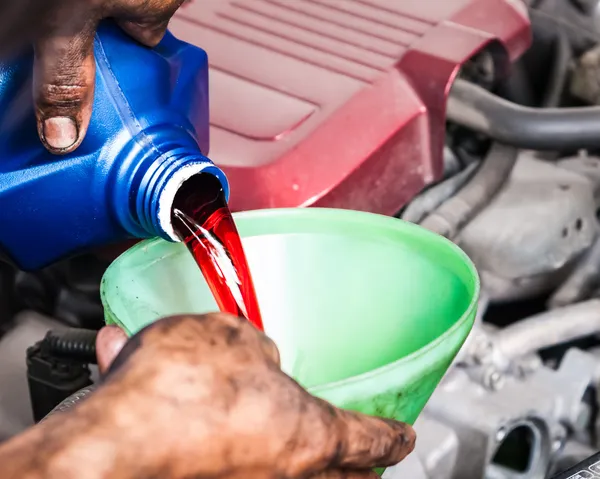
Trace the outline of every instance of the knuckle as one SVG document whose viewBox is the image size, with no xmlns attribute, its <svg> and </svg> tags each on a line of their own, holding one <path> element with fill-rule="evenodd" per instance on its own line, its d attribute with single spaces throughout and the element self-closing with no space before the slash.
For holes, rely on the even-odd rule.
<svg viewBox="0 0 600 479">
<path fill-rule="evenodd" d="M 398 439 L 397 436 L 390 434 L 383 434 L 375 438 L 364 438 L 364 442 L 363 446 L 365 452 L 375 459 L 386 458 L 398 443 Z"/>
<path fill-rule="evenodd" d="M 62 84 L 58 83 L 51 83 L 42 85 L 38 93 L 38 104 L 40 108 L 51 106 L 67 109 L 77 109 L 83 106 L 87 96 L 87 88 L 81 84 L 66 83 Z"/>
</svg>

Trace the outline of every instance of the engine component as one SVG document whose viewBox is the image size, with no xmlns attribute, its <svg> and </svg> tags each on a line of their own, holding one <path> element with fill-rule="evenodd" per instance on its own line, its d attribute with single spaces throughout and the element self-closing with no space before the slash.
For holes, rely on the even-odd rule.
<svg viewBox="0 0 600 479">
<path fill-rule="evenodd" d="M 485 207 L 502 187 L 507 180 L 517 159 L 519 152 L 516 148 L 495 143 L 480 167 L 466 186 L 430 214 L 420 223 L 423 227 L 449 238 L 454 239 L 463 227 Z"/>
<path fill-rule="evenodd" d="M 524 376 L 495 374 L 474 374 L 474 370 L 482 365 L 460 366 L 452 370 L 434 394 L 415 426 L 419 438 L 414 454 L 420 464 L 402 463 L 395 467 L 393 477 L 414 477 L 454 479 L 471 478 L 510 478 L 545 479 L 555 463 L 560 462 L 566 443 L 578 434 L 584 433 L 589 425 L 589 409 L 584 399 L 590 387 L 595 388 L 600 378 L 600 363 L 597 357 L 573 348 L 564 357 L 558 370 L 553 370 L 539 364 Z"/>
<path fill-rule="evenodd" d="M 546 108 L 558 107 L 565 88 L 572 58 L 572 49 L 567 34 L 563 31 L 559 29 L 555 44 L 555 54 L 551 73 L 548 85 L 541 105 Z"/>
<path fill-rule="evenodd" d="M 188 2 L 171 21 L 170 28 L 181 39 L 202 46 L 210 57 L 211 125 L 211 152 L 225 171 L 232 185 L 231 207 L 235 210 L 314 205 L 355 209 L 395 215 L 423 186 L 441 178 L 445 120 L 444 112 L 447 87 L 461 64 L 486 47 L 494 45 L 496 66 L 501 72 L 529 46 L 530 34 L 526 8 L 519 0 L 447 0 L 435 3 L 391 0 L 346 1 L 328 0 L 205 0 Z"/>
<path fill-rule="evenodd" d="M 597 453 L 574 466 L 570 469 L 553 477 L 552 479 L 592 479 L 600 477 L 600 453 Z"/>
<path fill-rule="evenodd" d="M 597 26 L 596 13 L 597 4 L 596 0 L 531 0 L 529 10 L 534 34 L 543 42 L 548 43 L 555 39 L 559 32 L 564 32 L 576 53 L 580 54 L 600 42 L 600 37 Z"/>
<path fill-rule="evenodd" d="M 99 292 L 102 275 L 110 262 L 96 257 L 90 254 L 72 258 L 39 271 L 31 272 L 17 272 L 13 288 L 3 289 L 3 294 L 17 302 L 21 309 L 32 310 L 57 318 L 70 326 L 78 328 L 99 329 L 104 323 L 103 313 Z"/>
<path fill-rule="evenodd" d="M 419 463 L 402 463 L 395 468 L 395 477 L 414 477 L 455 479 L 462 478 L 546 478 L 550 474 L 578 462 L 592 452 L 597 440 L 598 387 L 600 383 L 600 355 L 593 350 L 585 352 L 572 347 L 565 353 L 556 369 L 545 365 L 537 354 L 539 350 L 575 339 L 600 333 L 600 300 L 594 300 L 528 318 L 503 329 L 495 329 L 480 323 L 461 352 L 461 356 L 430 400 L 424 412 L 415 425 L 419 439 L 415 452 Z"/>
<path fill-rule="evenodd" d="M 448 199 L 459 191 L 468 182 L 480 163 L 474 162 L 462 171 L 432 187 L 421 194 L 408 204 L 401 216 L 402 220 L 419 223 L 428 215 L 438 208 Z"/>
<path fill-rule="evenodd" d="M 600 158 L 589 155 L 586 150 L 580 150 L 577 156 L 562 158 L 556 164 L 562 168 L 572 171 L 590 180 L 594 189 L 593 193 L 597 204 L 600 204 Z"/>
<path fill-rule="evenodd" d="M 10 328 L 10 324 L 11 320 L 18 310 L 14 295 L 10 294 L 13 288 L 16 272 L 9 264 L 0 263 L 0 338 L 6 329 Z"/>
<path fill-rule="evenodd" d="M 595 176 L 586 177 L 550 162 L 540 160 L 531 152 L 526 151 L 521 153 L 509 179 L 503 189 L 480 214 L 465 227 L 457 239 L 458 244 L 466 251 L 477 266 L 492 301 L 523 298 L 547 291 L 563 279 L 565 269 L 570 267 L 577 258 L 592 245 L 598 230 L 596 215 L 597 203 L 593 194 L 599 187 Z"/>
<path fill-rule="evenodd" d="M 595 47 L 582 56 L 577 62 L 571 80 L 570 87 L 570 91 L 575 97 L 593 105 L 600 105 L 600 47 Z"/>
<path fill-rule="evenodd" d="M 447 113 L 448 119 L 499 141 L 516 147 L 540 150 L 576 150 L 584 148 L 600 148 L 600 107 L 548 108 L 541 109 L 522 106 L 503 99 L 472 83 L 458 79 L 453 85 L 449 99 Z"/>
<path fill-rule="evenodd" d="M 559 307 L 564 306 L 588 299 L 600 288 L 600 238 L 597 238 L 593 246 L 583 256 L 573 270 L 562 284 L 552 295 L 548 303 L 550 307 Z"/>
<path fill-rule="evenodd" d="M 29 399 L 29 393 L 25 358 L 27 348 L 37 341 L 43 339 L 48 329 L 61 329 L 61 324 L 55 320 L 30 311 L 23 311 L 17 315 L 12 322 L 12 326 L 0 339 L 0 399 L 0 442 L 20 432 L 34 423 Z"/>
<path fill-rule="evenodd" d="M 47 334 L 40 346 L 46 350 L 46 354 L 58 357 L 76 360 L 87 363 L 96 364 L 96 343 L 97 331 L 71 328 L 63 331 L 50 330 Z"/>
<path fill-rule="evenodd" d="M 27 375 L 32 409 L 34 419 L 37 423 L 46 416 L 59 404 L 64 400 L 81 389 L 92 385 L 91 372 L 87 363 L 96 363 L 95 346 L 96 331 L 70 329 L 62 331 L 50 331 L 45 338 L 27 350 Z"/>
<path fill-rule="evenodd" d="M 494 343 L 501 358 L 508 359 L 527 357 L 543 349 L 556 345 L 600 333 L 600 300 L 595 299 L 544 312 L 520 321 L 497 332 L 494 337 Z M 498 359 L 495 360 L 498 366 Z"/>
</svg>

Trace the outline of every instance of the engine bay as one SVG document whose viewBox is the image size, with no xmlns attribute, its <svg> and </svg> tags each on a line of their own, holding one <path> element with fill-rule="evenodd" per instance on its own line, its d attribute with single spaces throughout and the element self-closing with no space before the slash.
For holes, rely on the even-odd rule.
<svg viewBox="0 0 600 479">
<path fill-rule="evenodd" d="M 445 236 L 460 246 L 476 264 L 483 285 L 475 329 L 414 427 L 419 437 L 415 452 L 384 476 L 390 478 L 546 478 L 571 467 L 600 450 L 600 223 L 600 3 L 596 0 L 296 0 L 187 1 L 170 26 L 176 35 L 207 50 L 211 64 L 211 155 L 231 180 L 233 210 L 278 207 L 337 207 L 397 216 Z M 10 438 L 44 416 L 31 407 L 45 392 L 33 392 L 32 383 L 44 384 L 61 361 L 34 364 L 39 344 L 48 332 L 74 328 L 97 330 L 104 324 L 99 289 L 104 270 L 126 245 L 79 256 L 37 272 L 22 272 L 0 262 L 0 441 Z M 70 358 L 76 391 L 91 386 L 96 378 L 94 367 L 77 350 Z M 69 399 L 61 408 L 81 399 L 85 394 Z M 41 408 L 47 413 L 61 398 Z"/>
</svg>

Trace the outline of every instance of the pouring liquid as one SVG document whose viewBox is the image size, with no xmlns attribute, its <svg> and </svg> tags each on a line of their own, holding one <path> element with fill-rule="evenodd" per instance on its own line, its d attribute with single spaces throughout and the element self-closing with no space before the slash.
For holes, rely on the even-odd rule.
<svg viewBox="0 0 600 479">
<path fill-rule="evenodd" d="M 191 253 L 205 278 L 220 310 L 245 318 L 262 331 L 263 324 L 252 279 L 240 237 L 227 204 L 221 184 L 217 178 L 210 174 L 198 174 L 186 181 L 178 191 L 174 200 L 171 219 L 175 232 Z"/>
</svg>

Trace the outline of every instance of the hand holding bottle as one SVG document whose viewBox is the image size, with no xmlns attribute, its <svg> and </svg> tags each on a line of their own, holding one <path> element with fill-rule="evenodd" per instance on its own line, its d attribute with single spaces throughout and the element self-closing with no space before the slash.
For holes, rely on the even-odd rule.
<svg viewBox="0 0 600 479">
<path fill-rule="evenodd" d="M 72 1 L 58 0 L 51 3 L 35 38 L 34 93 L 39 135 L 46 148 L 53 153 L 62 154 L 70 152 L 77 148 L 85 136 L 90 119 L 94 94 L 95 66 L 93 44 L 97 25 L 104 18 L 114 18 L 123 30 L 136 40 L 149 47 L 157 45 L 165 33 L 170 19 L 184 0 L 84 0 Z"/>
</svg>

